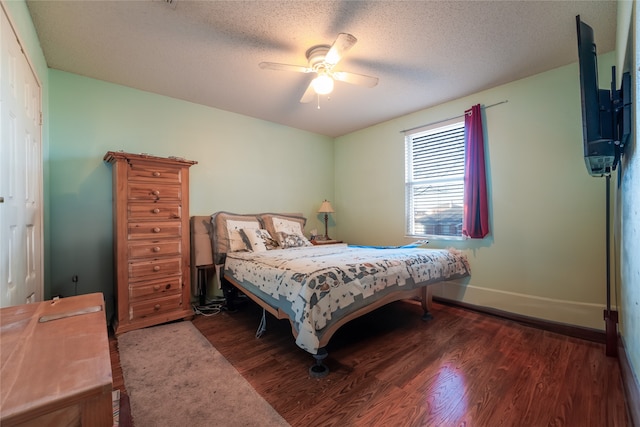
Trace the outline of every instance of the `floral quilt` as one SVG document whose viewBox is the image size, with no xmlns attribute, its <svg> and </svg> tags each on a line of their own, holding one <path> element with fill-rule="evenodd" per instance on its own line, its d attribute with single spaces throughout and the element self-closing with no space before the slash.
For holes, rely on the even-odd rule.
<svg viewBox="0 0 640 427">
<path fill-rule="evenodd" d="M 398 248 L 383 249 L 342 245 L 321 246 L 293 248 L 260 252 L 235 252 L 227 254 L 224 270 L 225 275 L 249 290 L 254 290 L 267 301 L 288 314 L 297 333 L 296 345 L 313 354 L 317 352 L 322 330 L 341 317 L 397 289 L 411 289 L 436 282 L 468 276 L 471 272 L 466 257 L 457 251 L 444 249 Z"/>
</svg>

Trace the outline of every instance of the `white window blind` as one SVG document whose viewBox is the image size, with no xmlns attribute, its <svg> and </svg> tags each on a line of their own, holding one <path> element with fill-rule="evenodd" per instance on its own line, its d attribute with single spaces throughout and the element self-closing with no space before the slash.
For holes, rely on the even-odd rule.
<svg viewBox="0 0 640 427">
<path fill-rule="evenodd" d="M 462 237 L 465 153 L 464 142 L 464 118 L 452 122 L 405 136 L 406 151 L 406 162 L 405 189 L 407 234 L 413 236 L 431 236 Z"/>
</svg>

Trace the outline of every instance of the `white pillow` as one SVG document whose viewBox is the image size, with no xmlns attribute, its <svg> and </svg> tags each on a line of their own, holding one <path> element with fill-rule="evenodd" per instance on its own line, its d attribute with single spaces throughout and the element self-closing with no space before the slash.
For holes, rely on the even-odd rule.
<svg viewBox="0 0 640 427">
<path fill-rule="evenodd" d="M 227 227 L 227 231 L 229 239 L 229 252 L 244 251 L 249 250 L 240 232 L 241 229 L 260 229 L 259 221 L 244 221 L 228 220 L 226 223 Z"/>
<path fill-rule="evenodd" d="M 240 231 L 243 236 L 248 247 L 254 252 L 261 252 L 278 248 L 278 242 L 273 239 L 267 230 L 263 229 L 242 229 Z"/>
<path fill-rule="evenodd" d="M 274 217 L 272 221 L 273 221 L 273 225 L 276 232 L 283 232 L 289 234 L 303 235 L 303 231 L 300 222 L 296 221 L 289 220 L 287 219 Z"/>
</svg>

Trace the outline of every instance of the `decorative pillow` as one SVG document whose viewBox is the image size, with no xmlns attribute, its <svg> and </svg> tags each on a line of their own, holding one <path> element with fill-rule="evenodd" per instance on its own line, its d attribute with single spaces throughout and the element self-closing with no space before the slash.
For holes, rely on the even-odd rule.
<svg viewBox="0 0 640 427">
<path fill-rule="evenodd" d="M 304 227 L 307 219 L 302 216 L 295 215 L 273 214 L 268 213 L 266 214 L 261 214 L 260 219 L 263 223 L 266 230 L 273 236 L 277 236 L 277 232 L 284 232 L 290 234 L 295 234 L 304 235 Z"/>
<path fill-rule="evenodd" d="M 226 223 L 227 231 L 229 239 L 229 252 L 245 251 L 250 249 L 245 242 L 241 233 L 239 232 L 243 229 L 259 229 L 260 225 L 257 221 L 244 221 L 228 220 Z"/>
<path fill-rule="evenodd" d="M 295 233 L 290 234 L 281 231 L 276 234 L 279 246 L 283 249 L 290 248 L 299 247 L 314 246 L 304 235 Z"/>
<path fill-rule="evenodd" d="M 278 242 L 274 240 L 267 230 L 261 229 L 250 228 L 248 229 L 241 229 L 240 232 L 248 248 L 254 252 L 261 252 L 278 248 Z"/>
<path fill-rule="evenodd" d="M 260 228 L 260 223 L 257 215 L 243 215 L 221 211 L 211 215 L 212 233 L 213 260 L 216 265 L 223 264 L 225 260 L 226 253 L 237 250 L 241 246 L 244 250 L 248 250 L 242 239 L 239 235 L 239 230 L 237 235 L 232 232 L 234 244 L 232 250 L 228 222 L 232 221 L 236 221 L 236 227 L 232 227 L 232 231 L 235 229 L 250 228 Z M 242 225 L 238 228 L 239 223 L 247 224 L 247 226 Z M 238 239 L 242 242 L 238 244 Z"/>
</svg>

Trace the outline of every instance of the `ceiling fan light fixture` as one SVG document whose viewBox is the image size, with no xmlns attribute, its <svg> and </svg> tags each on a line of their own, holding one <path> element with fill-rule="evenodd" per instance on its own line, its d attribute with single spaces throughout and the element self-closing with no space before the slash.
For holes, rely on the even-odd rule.
<svg viewBox="0 0 640 427">
<path fill-rule="evenodd" d="M 325 95 L 331 93 L 333 90 L 334 85 L 334 81 L 331 77 L 326 74 L 319 74 L 312 82 L 313 90 L 319 95 Z"/>
<path fill-rule="evenodd" d="M 315 78 L 311 80 L 301 98 L 299 103 L 309 103 L 315 98 L 320 99 L 320 95 L 327 95 L 333 92 L 334 81 L 338 81 L 372 88 L 377 85 L 379 78 L 360 74 L 342 71 L 333 71 L 337 64 L 353 46 L 357 40 L 353 35 L 346 33 L 340 33 L 332 45 L 315 45 L 306 50 L 305 56 L 308 62 L 307 66 L 267 62 L 259 62 L 259 67 L 263 69 L 290 71 L 301 73 L 316 73 Z"/>
</svg>

